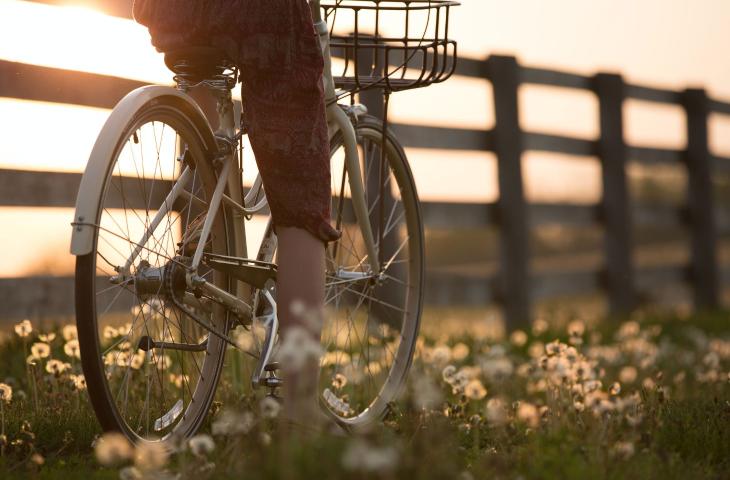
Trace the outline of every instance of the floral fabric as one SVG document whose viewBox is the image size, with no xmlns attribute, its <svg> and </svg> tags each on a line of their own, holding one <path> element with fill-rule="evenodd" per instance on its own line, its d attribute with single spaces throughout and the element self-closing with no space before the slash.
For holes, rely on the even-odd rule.
<svg viewBox="0 0 730 480">
<path fill-rule="evenodd" d="M 149 28 L 153 43 L 159 51 L 168 51 L 188 45 L 220 47 L 240 67 L 244 116 L 250 140 L 263 181 L 275 225 L 305 228 L 325 243 L 338 239 L 341 234 L 330 225 L 330 183 L 329 146 L 322 79 L 324 64 L 318 39 L 313 24 L 307 0 L 136 0 L 134 6 L 135 19 Z"/>
</svg>

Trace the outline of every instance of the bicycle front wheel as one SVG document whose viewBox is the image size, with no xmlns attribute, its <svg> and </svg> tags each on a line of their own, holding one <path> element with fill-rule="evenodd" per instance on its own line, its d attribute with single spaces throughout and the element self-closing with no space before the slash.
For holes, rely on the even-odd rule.
<svg viewBox="0 0 730 480">
<path fill-rule="evenodd" d="M 342 133 L 337 134 L 331 143 L 332 220 L 343 236 L 328 246 L 325 308 L 322 342 L 324 353 L 321 363 L 320 386 L 323 404 L 338 421 L 356 429 L 383 417 L 389 404 L 399 393 L 410 367 L 420 323 L 424 285 L 424 234 L 416 186 L 404 151 L 389 130 L 383 143 L 382 123 L 374 117 L 364 115 L 355 125 L 363 184 L 365 188 L 369 219 L 379 257 L 380 270 L 373 272 L 361 228 L 355 218 L 345 160 Z"/>
<path fill-rule="evenodd" d="M 163 441 L 193 436 L 210 408 L 222 367 L 226 346 L 225 341 L 201 326 L 201 321 L 223 333 L 228 332 L 230 317 L 224 308 L 187 287 L 185 275 L 200 236 L 200 232 L 217 179 L 217 173 L 211 163 L 197 123 L 173 101 L 161 96 L 144 105 L 127 126 L 114 134 L 116 145 L 104 182 L 103 193 L 96 209 L 95 235 L 92 253 L 77 257 L 75 289 L 78 331 L 82 363 L 93 408 L 103 428 L 122 432 L 132 441 Z M 222 208 L 216 215 L 205 251 L 217 254 L 234 255 L 225 212 Z M 221 273 L 201 267 L 200 274 L 220 288 L 232 292 L 231 280 Z"/>
</svg>

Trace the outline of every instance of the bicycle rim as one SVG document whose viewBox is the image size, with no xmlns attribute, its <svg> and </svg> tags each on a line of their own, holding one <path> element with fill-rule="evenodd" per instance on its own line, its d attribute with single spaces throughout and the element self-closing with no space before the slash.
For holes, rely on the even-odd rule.
<svg viewBox="0 0 730 480">
<path fill-rule="evenodd" d="M 119 135 L 114 157 L 110 164 L 96 220 L 97 229 L 93 253 L 77 258 L 76 281 L 77 321 L 82 362 L 93 407 L 104 429 L 121 431 L 133 441 L 165 441 L 188 437 L 195 433 L 205 417 L 215 392 L 226 348 L 226 343 L 194 320 L 203 320 L 225 333 L 228 329 L 228 315 L 222 307 L 202 297 L 197 298 L 185 287 L 184 272 L 194 249 L 207 202 L 215 186 L 216 174 L 208 162 L 204 145 L 192 121 L 175 106 L 157 99 L 141 109 L 133 121 Z M 110 281 L 132 253 L 183 170 L 193 167 L 192 178 L 186 182 L 185 189 L 191 194 L 177 200 L 142 247 L 126 278 L 115 283 Z M 206 251 L 228 255 L 231 241 L 227 236 L 225 213 L 221 210 L 216 216 Z M 218 286 L 230 290 L 228 278 L 218 272 L 203 269 L 200 274 Z M 188 312 L 181 310 L 175 301 L 187 307 Z"/>
<path fill-rule="evenodd" d="M 359 119 L 356 128 L 361 165 L 371 226 L 380 255 L 381 272 L 372 272 L 360 228 L 355 220 L 344 162 L 344 150 L 341 136 L 332 141 L 331 177 L 333 198 L 332 217 L 336 227 L 342 231 L 341 239 L 328 245 L 324 328 L 322 334 L 323 357 L 321 363 L 320 386 L 323 405 L 341 422 L 356 428 L 370 423 L 382 417 L 387 410 L 388 403 L 397 397 L 410 367 L 421 316 L 424 275 L 423 227 L 415 184 L 404 152 L 389 131 L 384 161 L 381 165 L 382 123 L 370 116 Z"/>
</svg>

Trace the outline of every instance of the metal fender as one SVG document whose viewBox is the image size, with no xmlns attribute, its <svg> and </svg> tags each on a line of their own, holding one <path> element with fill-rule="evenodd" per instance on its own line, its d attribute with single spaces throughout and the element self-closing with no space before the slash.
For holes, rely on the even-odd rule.
<svg viewBox="0 0 730 480">
<path fill-rule="evenodd" d="M 215 137 L 200 107 L 187 95 L 171 87 L 163 86 L 146 86 L 134 90 L 125 96 L 116 106 L 105 123 L 95 143 L 81 181 L 76 203 L 70 251 L 75 256 L 90 254 L 94 243 L 94 225 L 98 223 L 99 214 L 97 210 L 110 169 L 117 150 L 126 139 L 119 139 L 120 133 L 136 120 L 137 112 L 144 106 L 153 102 L 158 102 L 164 98 L 165 102 L 171 102 L 186 113 L 196 127 L 200 136 L 209 151 L 217 150 Z"/>
</svg>

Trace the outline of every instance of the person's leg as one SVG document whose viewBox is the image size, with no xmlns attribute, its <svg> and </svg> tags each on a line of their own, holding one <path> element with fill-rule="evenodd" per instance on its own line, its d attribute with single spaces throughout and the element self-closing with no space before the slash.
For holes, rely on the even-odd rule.
<svg viewBox="0 0 730 480">
<path fill-rule="evenodd" d="M 319 349 L 325 276 L 324 269 L 325 243 L 336 240 L 341 235 L 330 225 L 330 180 L 329 142 L 322 75 L 324 63 L 308 5 L 305 0 L 250 0 L 241 20 L 245 25 L 240 43 L 241 49 L 237 62 L 241 64 L 242 96 L 245 124 L 263 182 L 278 240 L 277 308 L 280 322 L 281 355 L 288 343 L 294 347 L 290 353 L 300 352 L 307 360 L 302 363 L 282 359 L 284 408 L 286 416 L 298 423 L 310 423 L 317 420 L 317 378 L 319 370 Z M 307 314 L 292 311 L 292 306 L 299 302 Z"/>
<path fill-rule="evenodd" d="M 277 306 L 283 345 L 291 341 L 287 336 L 296 330 L 297 335 L 304 333 L 309 341 L 319 347 L 323 304 L 325 289 L 325 250 L 323 242 L 304 229 L 295 227 L 277 227 L 278 246 L 277 253 L 278 272 L 277 277 Z M 284 364 L 283 371 L 285 385 L 283 389 L 284 409 L 288 418 L 299 423 L 310 423 L 318 415 L 318 391 L 319 359 L 317 355 L 307 355 L 304 351 L 305 356 L 301 362 Z"/>
</svg>

